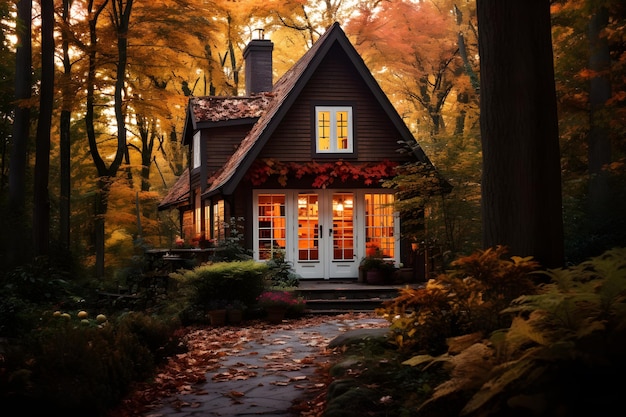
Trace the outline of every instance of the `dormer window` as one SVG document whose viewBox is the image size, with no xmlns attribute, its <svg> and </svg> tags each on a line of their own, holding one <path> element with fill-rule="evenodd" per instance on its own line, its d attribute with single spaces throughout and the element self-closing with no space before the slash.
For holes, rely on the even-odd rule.
<svg viewBox="0 0 626 417">
<path fill-rule="evenodd" d="M 354 153 L 353 132 L 353 122 L 352 107 L 346 106 L 315 106 L 316 124 L 316 153 Z"/>
</svg>

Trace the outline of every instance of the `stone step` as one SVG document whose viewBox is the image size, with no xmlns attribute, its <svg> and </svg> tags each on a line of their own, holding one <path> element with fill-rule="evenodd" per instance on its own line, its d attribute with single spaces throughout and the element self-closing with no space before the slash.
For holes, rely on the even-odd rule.
<svg viewBox="0 0 626 417">
<path fill-rule="evenodd" d="M 307 310 L 311 313 L 330 313 L 335 312 L 339 313 L 348 311 L 355 312 L 370 312 L 382 306 L 384 301 L 393 299 L 397 296 L 399 291 L 405 285 L 371 285 L 360 283 L 356 281 L 326 281 L 322 280 L 314 281 L 302 281 L 298 289 L 299 294 L 304 297 L 307 302 Z"/>
<path fill-rule="evenodd" d="M 348 312 L 371 312 L 382 306 L 384 300 L 379 298 L 372 298 L 366 299 L 362 298 L 360 299 L 307 299 L 306 308 L 306 312 L 313 314 L 326 314 Z"/>
</svg>

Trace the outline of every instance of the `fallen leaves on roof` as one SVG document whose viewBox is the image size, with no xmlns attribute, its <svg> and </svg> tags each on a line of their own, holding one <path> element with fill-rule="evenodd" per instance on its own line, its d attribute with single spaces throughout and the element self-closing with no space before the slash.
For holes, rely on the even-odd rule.
<svg viewBox="0 0 626 417">
<path fill-rule="evenodd" d="M 260 117 L 265 111 L 269 103 L 273 98 L 273 93 L 262 93 L 251 97 L 243 96 L 222 97 L 216 96 L 191 97 L 189 104 L 192 112 L 197 122 L 217 122 L 237 119 L 254 118 Z"/>
</svg>

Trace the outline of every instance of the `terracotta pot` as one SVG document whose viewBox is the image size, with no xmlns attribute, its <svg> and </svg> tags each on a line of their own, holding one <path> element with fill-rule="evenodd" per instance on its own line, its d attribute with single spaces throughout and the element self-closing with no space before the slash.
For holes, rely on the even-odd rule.
<svg viewBox="0 0 626 417">
<path fill-rule="evenodd" d="M 366 269 L 361 266 L 359 266 L 358 271 L 358 278 L 357 282 L 360 283 L 366 283 L 366 276 L 367 272 Z"/>
<path fill-rule="evenodd" d="M 226 321 L 226 313 L 227 313 L 225 309 L 221 310 L 212 310 L 208 312 L 209 319 L 212 326 L 221 326 L 225 325 Z"/>
<path fill-rule="evenodd" d="M 285 316 L 287 309 L 286 307 L 278 306 L 273 306 L 271 307 L 266 307 L 265 309 L 267 313 L 267 319 L 270 323 L 275 324 L 283 323 L 282 322 Z"/>
<path fill-rule="evenodd" d="M 229 324 L 240 324 L 243 320 L 243 311 L 239 309 L 228 309 L 227 312 L 227 320 Z"/>
<path fill-rule="evenodd" d="M 385 283 L 385 277 L 383 272 L 379 270 L 373 269 L 375 270 L 371 270 L 367 271 L 366 276 L 367 283 L 373 285 L 381 285 Z"/>
<path fill-rule="evenodd" d="M 410 283 L 415 281 L 414 272 L 413 268 L 400 268 L 395 274 L 398 281 L 402 283 Z"/>
</svg>

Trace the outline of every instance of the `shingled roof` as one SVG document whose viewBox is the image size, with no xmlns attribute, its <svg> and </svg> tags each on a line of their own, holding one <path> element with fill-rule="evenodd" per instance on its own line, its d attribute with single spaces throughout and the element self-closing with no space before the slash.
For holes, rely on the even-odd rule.
<svg viewBox="0 0 626 417">
<path fill-rule="evenodd" d="M 169 190 L 167 194 L 159 204 L 159 209 L 162 210 L 172 208 L 179 205 L 189 203 L 190 193 L 190 182 L 189 169 L 185 169 L 176 182 Z"/>
<path fill-rule="evenodd" d="M 266 113 L 262 115 L 217 177 L 203 195 L 204 197 L 220 193 L 227 195 L 231 195 L 256 157 L 315 71 L 335 42 L 340 44 L 348 57 L 396 126 L 397 130 L 402 133 L 403 139 L 410 141 L 414 141 L 412 134 L 374 78 L 358 53 L 352 45 L 338 23 L 334 23 L 303 57 L 288 71 L 284 74 L 276 84 L 273 91 L 274 96 L 268 104 Z M 417 157 L 424 162 L 431 163 L 422 151 Z"/>
<path fill-rule="evenodd" d="M 413 136 L 343 31 L 338 23 L 334 23 L 300 59 L 297 63 L 277 81 L 272 92 L 264 93 L 250 97 L 200 97 L 190 99 L 184 135 L 185 140 L 189 140 L 197 128 L 238 123 L 252 123 L 258 117 L 252 128 L 223 168 L 210 180 L 203 197 L 219 194 L 229 195 L 233 193 L 246 172 L 284 117 L 329 51 L 335 44 L 339 44 L 364 81 L 394 124 L 402 139 L 409 142 L 416 141 Z M 419 148 L 416 155 L 419 160 L 431 164 L 426 155 Z"/>
<path fill-rule="evenodd" d="M 213 96 L 191 97 L 188 102 L 188 114 L 183 135 L 183 139 L 184 143 L 188 143 L 194 132 L 199 129 L 206 127 L 212 127 L 229 124 L 253 123 L 264 114 L 275 94 L 271 92 L 257 94 L 249 97 L 237 96 L 233 97 L 217 96 Z"/>
</svg>

